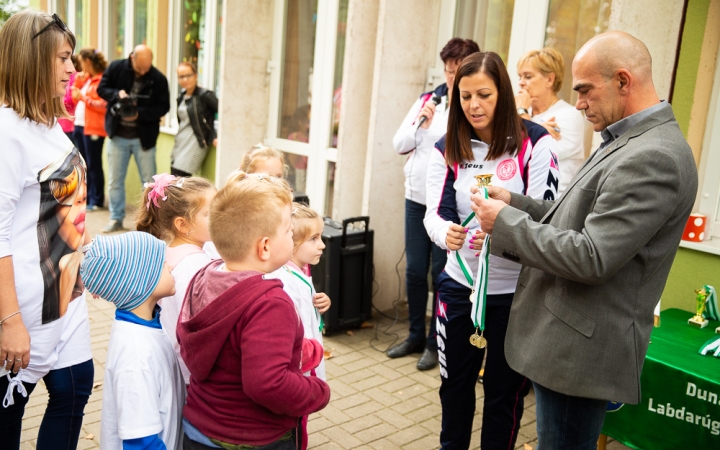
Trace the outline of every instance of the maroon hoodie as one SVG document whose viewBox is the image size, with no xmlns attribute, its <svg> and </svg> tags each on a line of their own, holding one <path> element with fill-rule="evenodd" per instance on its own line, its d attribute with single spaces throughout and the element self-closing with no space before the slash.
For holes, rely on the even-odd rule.
<svg viewBox="0 0 720 450">
<path fill-rule="evenodd" d="M 303 328 L 293 303 L 284 291 L 280 280 L 265 280 L 260 273 L 217 271 L 222 261 L 215 261 L 199 271 L 189 285 L 177 329 L 177 334 L 182 356 L 191 374 L 186 404 L 182 415 L 205 436 L 227 443 L 261 446 L 274 442 L 296 426 L 299 417 L 318 411 L 326 406 L 330 398 L 330 387 L 317 377 L 304 377 L 300 369 Z"/>
</svg>

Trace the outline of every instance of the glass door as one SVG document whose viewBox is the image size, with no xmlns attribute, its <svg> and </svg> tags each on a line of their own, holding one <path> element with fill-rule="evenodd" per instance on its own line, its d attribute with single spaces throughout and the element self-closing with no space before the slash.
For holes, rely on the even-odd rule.
<svg viewBox="0 0 720 450">
<path fill-rule="evenodd" d="M 330 214 L 332 207 L 334 169 L 337 156 L 336 148 L 341 100 L 342 72 L 348 0 L 276 0 L 274 25 L 273 58 L 269 65 L 271 76 L 271 107 L 265 144 L 285 152 L 285 163 L 288 168 L 287 178 L 295 191 L 308 194 L 312 207 L 321 213 Z"/>
</svg>

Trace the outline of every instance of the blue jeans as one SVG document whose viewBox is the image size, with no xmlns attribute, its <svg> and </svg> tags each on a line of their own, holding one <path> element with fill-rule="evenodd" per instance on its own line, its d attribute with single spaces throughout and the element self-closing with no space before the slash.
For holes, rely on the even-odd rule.
<svg viewBox="0 0 720 450">
<path fill-rule="evenodd" d="M 602 429 L 607 407 L 607 401 L 570 396 L 545 388 L 537 383 L 533 383 L 536 397 L 537 430 L 538 436 L 538 450 L 595 450 Z"/>
<path fill-rule="evenodd" d="M 135 159 L 142 182 L 144 183 L 152 181 L 152 176 L 156 174 L 156 147 L 144 151 L 141 146 L 140 139 L 128 139 L 116 136 L 110 140 L 108 148 L 109 168 L 110 173 L 109 180 L 109 192 L 110 198 L 109 207 L 111 220 L 123 220 L 125 216 L 125 179 L 131 154 Z"/>
<path fill-rule="evenodd" d="M 103 207 L 104 203 L 104 186 L 105 182 L 102 164 L 102 151 L 105 138 L 100 136 L 95 136 L 95 140 L 91 135 L 83 135 L 83 146 L 86 154 L 87 176 L 87 206 L 94 206 Z"/>
<path fill-rule="evenodd" d="M 433 313 L 429 332 L 427 335 L 425 321 L 428 297 L 428 272 L 432 260 L 431 274 L 433 283 L 433 291 L 436 292 L 437 277 L 446 265 L 447 252 L 433 243 L 429 237 L 423 223 L 427 206 L 405 199 L 405 226 L 406 266 L 406 288 L 408 301 L 410 330 L 408 340 L 412 342 L 426 341 L 426 348 L 435 350 L 437 347 L 434 312 L 436 309 L 434 296 Z"/>
<path fill-rule="evenodd" d="M 92 391 L 94 368 L 92 359 L 85 362 L 65 368 L 51 371 L 43 378 L 49 394 L 49 399 L 46 409 L 38 434 L 36 448 L 40 450 L 49 449 L 76 449 L 84 413 L 84 408 Z M 0 433 L 3 449 L 19 449 L 21 436 L 22 419 L 29 397 L 36 385 L 32 383 L 23 383 L 29 396 L 24 398 L 14 390 L 14 405 L 4 408 L 0 404 Z M 0 391 L 4 397 L 8 385 L 7 377 L 3 376 L 0 380 Z"/>
</svg>

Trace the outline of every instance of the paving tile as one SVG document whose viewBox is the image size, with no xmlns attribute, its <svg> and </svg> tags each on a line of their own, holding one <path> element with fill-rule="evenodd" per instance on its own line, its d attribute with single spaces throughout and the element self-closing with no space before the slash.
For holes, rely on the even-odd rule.
<svg viewBox="0 0 720 450">
<path fill-rule="evenodd" d="M 369 446 L 370 448 L 378 450 L 399 450 L 403 448 L 401 447 L 386 438 L 387 439 L 383 439 L 370 443 Z"/>
<path fill-rule="evenodd" d="M 420 427 L 412 427 L 401 431 L 388 437 L 389 440 L 398 445 L 402 446 L 418 440 L 428 435 L 429 431 L 424 428 Z"/>
<path fill-rule="evenodd" d="M 368 415 L 378 411 L 384 408 L 385 406 L 375 401 L 372 400 L 362 404 L 342 411 L 353 419 L 355 419 Z"/>
<path fill-rule="evenodd" d="M 398 429 L 404 429 L 414 425 L 418 422 L 412 413 L 407 417 L 390 409 L 383 409 L 374 413 L 378 417 L 384 421 L 392 425 Z"/>
<path fill-rule="evenodd" d="M 362 443 L 366 444 L 386 437 L 393 434 L 397 431 L 395 427 L 390 424 L 386 423 L 382 423 L 375 426 L 359 432 L 355 434 L 355 437 L 359 439 Z"/>
<path fill-rule="evenodd" d="M 332 427 L 323 431 L 323 434 L 329 438 L 332 442 L 340 446 L 340 448 L 348 449 L 356 447 L 364 444 L 361 440 L 339 427 Z M 336 447 L 329 447 L 332 448 L 338 448 Z"/>
<path fill-rule="evenodd" d="M 373 414 L 369 414 L 355 419 L 345 423 L 341 425 L 344 430 L 352 434 L 354 434 L 358 432 L 375 426 L 384 422 L 382 419 Z"/>
</svg>

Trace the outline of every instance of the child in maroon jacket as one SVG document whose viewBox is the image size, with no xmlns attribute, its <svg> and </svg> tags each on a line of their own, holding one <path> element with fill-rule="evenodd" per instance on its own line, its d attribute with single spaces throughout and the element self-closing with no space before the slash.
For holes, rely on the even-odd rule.
<svg viewBox="0 0 720 450">
<path fill-rule="evenodd" d="M 241 448 L 245 446 L 278 449 L 297 449 L 301 445 L 297 431 L 299 418 L 324 408 L 330 400 L 329 386 L 317 377 L 303 377 L 304 362 L 317 365 L 323 349 L 317 342 L 303 343 L 303 326 L 291 300 L 284 291 L 280 281 L 265 279 L 264 275 L 279 268 L 289 260 L 293 249 L 291 212 L 292 196 L 284 181 L 262 174 L 241 175 L 220 190 L 210 206 L 210 234 L 222 260 L 215 261 L 199 271 L 188 286 L 177 330 L 182 356 L 191 374 L 186 404 L 183 411 L 185 430 L 184 449 Z"/>
</svg>

